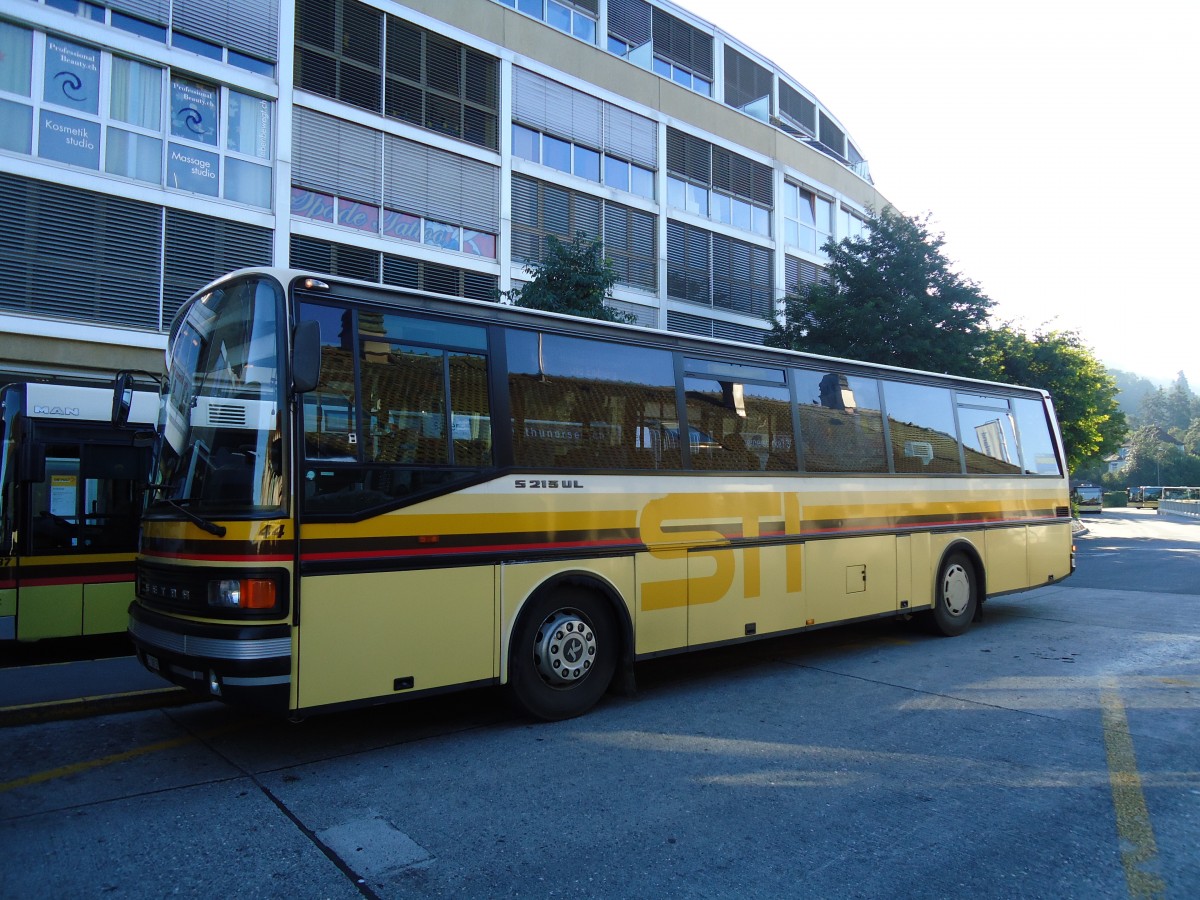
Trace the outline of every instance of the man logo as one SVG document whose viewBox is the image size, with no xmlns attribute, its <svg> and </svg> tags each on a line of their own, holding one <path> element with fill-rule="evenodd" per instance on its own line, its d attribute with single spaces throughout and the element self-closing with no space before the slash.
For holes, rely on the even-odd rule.
<svg viewBox="0 0 1200 900">
<path fill-rule="evenodd" d="M 40 405 L 34 405 L 34 414 L 39 415 L 67 417 L 79 417 L 81 413 L 79 407 L 48 406 Z"/>
</svg>

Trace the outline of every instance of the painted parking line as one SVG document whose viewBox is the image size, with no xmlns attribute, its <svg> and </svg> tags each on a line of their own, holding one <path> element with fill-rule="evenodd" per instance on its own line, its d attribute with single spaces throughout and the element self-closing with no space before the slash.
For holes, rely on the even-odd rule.
<svg viewBox="0 0 1200 900">
<path fill-rule="evenodd" d="M 82 773 L 94 769 L 136 758 L 140 756 L 185 745 L 199 739 L 193 735 L 183 736 L 135 748 L 95 759 L 82 761 L 64 766 L 36 773 L 0 784 L 0 793 Z"/>
<path fill-rule="evenodd" d="M 172 749 L 223 735 L 242 727 L 242 723 L 236 721 L 196 734 L 189 734 L 148 744 L 98 758 L 74 763 L 36 773 L 6 782 L 0 783 L 0 794 L 19 788 L 40 784 L 138 758 L 145 755 Z"/>
<path fill-rule="evenodd" d="M 1117 679 L 1107 679 L 1107 685 L 1101 690 L 1101 707 L 1106 753 L 1122 862 L 1129 896 L 1137 898 L 1157 898 L 1165 895 L 1166 887 L 1162 878 L 1151 870 L 1157 863 L 1158 851 L 1137 765 L 1124 702 L 1119 692 Z"/>
</svg>

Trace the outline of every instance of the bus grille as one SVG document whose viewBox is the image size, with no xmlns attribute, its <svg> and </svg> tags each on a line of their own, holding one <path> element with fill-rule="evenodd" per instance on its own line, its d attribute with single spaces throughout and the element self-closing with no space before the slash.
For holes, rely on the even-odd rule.
<svg viewBox="0 0 1200 900">
<path fill-rule="evenodd" d="M 208 407 L 208 424 L 221 427 L 246 427 L 246 410 L 243 406 L 214 403 Z"/>
</svg>

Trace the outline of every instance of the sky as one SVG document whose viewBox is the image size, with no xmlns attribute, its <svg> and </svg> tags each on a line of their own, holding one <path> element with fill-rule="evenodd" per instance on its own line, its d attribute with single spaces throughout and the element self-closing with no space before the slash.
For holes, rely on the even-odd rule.
<svg viewBox="0 0 1200 900">
<path fill-rule="evenodd" d="M 675 0 L 679 5 L 716 25 L 784 69 L 835 115 L 869 163 L 876 189 L 904 215 L 930 216 L 930 232 L 942 235 L 952 267 L 994 300 L 993 321 L 1010 321 L 1023 330 L 1074 330 L 1104 365 L 1168 384 L 1183 370 L 1193 390 L 1200 389 L 1200 276 L 1200 64 L 1195 44 L 1200 24 L 1200 5 L 1193 0 L 1002 0 L 860 0 L 814 3 L 779 0 Z"/>
</svg>

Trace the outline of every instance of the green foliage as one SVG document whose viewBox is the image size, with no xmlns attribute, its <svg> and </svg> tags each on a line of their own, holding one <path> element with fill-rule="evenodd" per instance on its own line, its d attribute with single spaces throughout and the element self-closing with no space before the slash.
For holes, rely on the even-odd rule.
<svg viewBox="0 0 1200 900">
<path fill-rule="evenodd" d="M 1091 459 L 1114 452 L 1120 447 L 1127 430 L 1126 418 L 1118 407 L 1116 382 L 1074 331 L 1037 331 L 1031 337 L 1007 323 L 988 332 L 988 346 L 983 362 L 989 377 L 997 381 L 1041 388 L 1049 391 L 1054 402 L 1065 446 L 1070 471 L 1076 472 Z"/>
<path fill-rule="evenodd" d="M 1153 388 L 1144 394 L 1140 403 L 1130 417 L 1136 428 L 1129 437 L 1126 464 L 1122 470 L 1105 476 L 1105 483 L 1130 486 L 1150 484 L 1161 485 L 1200 485 L 1200 399 L 1192 391 L 1184 375 L 1181 371 L 1169 388 Z"/>
<path fill-rule="evenodd" d="M 979 355 L 984 345 L 984 328 L 992 303 L 974 283 L 951 271 L 949 260 L 942 254 L 943 237 L 930 234 L 927 220 L 905 217 L 890 207 L 870 219 L 868 236 L 827 243 L 829 283 L 819 282 L 783 299 L 783 318 L 776 321 L 766 344 L 772 346 L 952 374 L 979 375 Z"/>
<path fill-rule="evenodd" d="M 1126 491 L 1122 490 L 1116 491 L 1107 491 L 1103 494 L 1102 503 L 1102 508 L 1124 508 L 1128 506 L 1128 495 Z"/>
<path fill-rule="evenodd" d="M 636 324 L 636 317 L 605 305 L 605 300 L 611 298 L 611 290 L 616 281 L 616 274 L 602 254 L 600 241 L 591 241 L 580 231 L 568 245 L 553 236 L 548 237 L 546 252 L 542 259 L 525 267 L 532 277 L 530 282 L 505 294 L 504 298 L 517 306 L 607 321 Z"/>
</svg>

